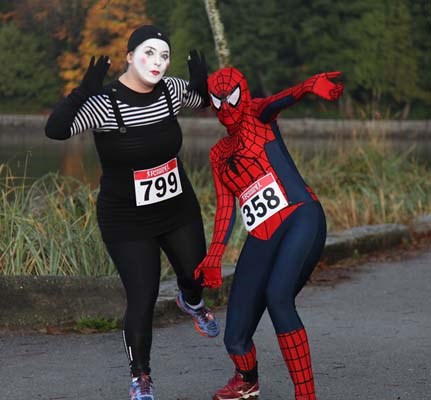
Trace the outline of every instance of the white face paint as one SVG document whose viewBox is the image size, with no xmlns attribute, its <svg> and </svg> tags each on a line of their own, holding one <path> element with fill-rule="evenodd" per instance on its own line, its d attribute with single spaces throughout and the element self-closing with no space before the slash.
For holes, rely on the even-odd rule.
<svg viewBox="0 0 431 400">
<path fill-rule="evenodd" d="M 148 39 L 142 43 L 133 51 L 132 60 L 132 64 L 141 79 L 149 86 L 153 86 L 161 80 L 165 73 L 170 63 L 170 50 L 168 45 L 165 41 L 158 39 Z"/>
</svg>

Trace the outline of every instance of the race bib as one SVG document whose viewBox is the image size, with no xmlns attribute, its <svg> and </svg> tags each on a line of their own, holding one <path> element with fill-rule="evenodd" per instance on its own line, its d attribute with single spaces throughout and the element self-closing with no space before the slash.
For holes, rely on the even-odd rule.
<svg viewBox="0 0 431 400">
<path fill-rule="evenodd" d="M 288 203 L 278 184 L 277 184 L 271 172 L 255 182 L 242 192 L 239 198 L 240 209 L 244 224 L 248 232 L 251 231 L 279 211 L 286 207 Z"/>
<path fill-rule="evenodd" d="M 177 161 L 178 159 L 174 158 L 166 163 L 150 169 L 134 171 L 134 179 L 136 202 L 137 206 L 143 206 L 163 201 L 176 196 L 182 193 L 182 190 Z"/>
</svg>

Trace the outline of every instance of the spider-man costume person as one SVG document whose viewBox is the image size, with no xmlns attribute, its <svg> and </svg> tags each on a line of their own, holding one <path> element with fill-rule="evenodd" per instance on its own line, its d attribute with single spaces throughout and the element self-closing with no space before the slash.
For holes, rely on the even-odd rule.
<svg viewBox="0 0 431 400">
<path fill-rule="evenodd" d="M 296 400 L 311 400 L 316 399 L 307 334 L 295 308 L 295 298 L 306 282 L 322 253 L 326 237 L 326 225 L 324 213 L 317 198 L 301 177 L 282 140 L 276 120 L 280 111 L 298 101 L 309 92 L 328 100 L 337 100 L 343 92 L 343 85 L 329 80 L 339 76 L 340 72 L 322 73 L 309 78 L 303 83 L 266 98 L 251 99 L 247 83 L 243 75 L 236 68 L 224 68 L 211 75 L 208 80 L 211 104 L 221 122 L 227 129 L 228 135 L 220 140 L 210 151 L 210 159 L 216 191 L 217 205 L 213 237 L 207 255 L 195 271 L 195 277 L 203 276 L 203 285 L 214 288 L 221 285 L 221 260 L 235 220 L 235 197 L 238 198 L 242 217 L 249 234 L 239 257 L 228 303 L 226 327 L 224 341 L 228 352 L 236 367 L 235 376 L 213 396 L 214 400 L 254 399 L 259 393 L 256 352 L 252 337 L 263 312 L 267 308 L 275 328 L 282 354 L 294 383 Z"/>
</svg>

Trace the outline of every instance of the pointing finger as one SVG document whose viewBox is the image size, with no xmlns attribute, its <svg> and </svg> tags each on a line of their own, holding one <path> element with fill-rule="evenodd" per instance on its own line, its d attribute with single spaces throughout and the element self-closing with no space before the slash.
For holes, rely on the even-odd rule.
<svg viewBox="0 0 431 400">
<path fill-rule="evenodd" d="M 338 77 L 343 73 L 339 71 L 334 71 L 332 72 L 328 72 L 326 73 L 326 77 L 330 79 Z"/>
</svg>

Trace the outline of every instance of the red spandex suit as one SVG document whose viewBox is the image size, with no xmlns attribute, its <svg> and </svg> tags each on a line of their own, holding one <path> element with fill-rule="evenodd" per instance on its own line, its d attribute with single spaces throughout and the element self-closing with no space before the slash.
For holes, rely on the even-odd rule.
<svg viewBox="0 0 431 400">
<path fill-rule="evenodd" d="M 228 135 L 221 139 L 210 151 L 210 159 L 216 192 L 217 204 L 213 236 L 207 255 L 195 271 L 196 278 L 202 275 L 204 286 L 216 288 L 221 285 L 221 260 L 235 220 L 235 198 L 238 199 L 240 211 L 248 235 L 237 264 L 228 304 L 226 326 L 224 341 L 228 352 L 236 367 L 235 376 L 214 395 L 214 400 L 251 399 L 259 394 L 256 353 L 252 338 L 264 310 L 268 310 L 276 332 L 282 354 L 295 387 L 295 400 L 312 400 L 316 399 L 307 334 L 295 308 L 295 298 L 306 282 L 318 261 L 323 250 L 326 237 L 326 224 L 323 210 L 316 196 L 300 175 L 283 141 L 276 121 L 280 111 L 300 100 L 305 94 L 310 93 L 327 100 L 336 100 L 342 95 L 343 84 L 330 81 L 339 76 L 340 72 L 321 73 L 310 78 L 298 85 L 266 98 L 251 98 L 246 80 L 236 68 L 224 68 L 211 75 L 208 80 L 211 105 L 221 123 L 226 127 Z"/>
</svg>

